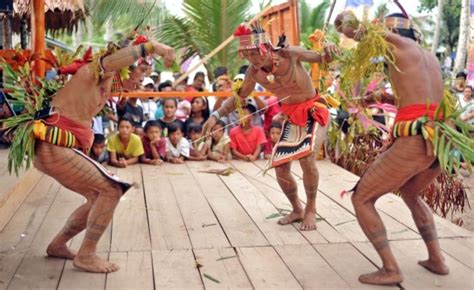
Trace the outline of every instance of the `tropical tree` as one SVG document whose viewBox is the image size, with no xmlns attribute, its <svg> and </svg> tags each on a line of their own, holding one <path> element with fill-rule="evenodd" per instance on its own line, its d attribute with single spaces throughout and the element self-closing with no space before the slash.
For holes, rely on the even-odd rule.
<svg viewBox="0 0 474 290">
<path fill-rule="evenodd" d="M 452 51 L 456 46 L 458 41 L 459 35 L 460 16 L 461 10 L 461 0 L 443 0 L 443 4 L 442 13 L 442 22 L 441 27 L 444 27 L 446 29 L 446 33 L 440 33 L 440 39 L 439 43 L 442 43 L 446 45 L 448 51 Z M 418 8 L 419 11 L 426 11 L 431 12 L 438 4 L 438 0 L 420 0 L 420 5 Z"/>
<path fill-rule="evenodd" d="M 325 22 L 325 16 L 327 11 L 330 6 L 330 0 L 324 0 L 318 5 L 312 9 L 306 0 L 299 1 L 300 29 L 300 38 L 303 43 L 307 48 L 311 48 L 311 45 L 308 39 L 309 36 L 313 33 L 315 29 L 323 29 Z"/>
<path fill-rule="evenodd" d="M 202 58 L 209 53 L 227 39 L 234 32 L 235 28 L 249 17 L 248 11 L 251 4 L 251 0 L 183 0 L 182 9 L 186 16 L 182 17 L 172 15 L 165 19 L 160 28 L 157 35 L 159 39 L 178 50 L 183 50 L 182 57 L 183 61 L 194 56 L 198 56 Z M 206 69 L 209 71 L 218 66 L 225 66 L 231 71 L 236 71 L 241 63 L 241 61 L 237 56 L 237 43 L 234 41 L 225 47 L 213 57 L 205 65 Z"/>
<path fill-rule="evenodd" d="M 375 17 L 381 19 L 386 16 L 388 15 L 389 11 L 388 7 L 386 2 L 384 2 L 379 5 L 379 7 L 378 5 L 375 11 Z"/>
<path fill-rule="evenodd" d="M 440 32 L 443 19 L 443 10 L 444 0 L 438 0 L 438 4 L 437 6 L 438 10 L 435 24 L 435 28 L 433 40 L 431 48 L 431 53 L 435 54 L 438 48 L 440 35 Z"/>
<path fill-rule="evenodd" d="M 465 66 L 468 47 L 469 29 L 469 17 L 470 11 L 469 0 L 462 0 L 461 18 L 460 23 L 460 30 L 458 43 L 456 57 L 454 65 L 453 74 L 454 74 L 464 69 Z"/>
</svg>

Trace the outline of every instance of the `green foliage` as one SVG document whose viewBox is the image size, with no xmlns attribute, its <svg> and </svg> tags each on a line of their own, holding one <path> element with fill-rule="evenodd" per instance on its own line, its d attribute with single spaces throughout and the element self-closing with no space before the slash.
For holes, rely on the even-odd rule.
<svg viewBox="0 0 474 290">
<path fill-rule="evenodd" d="M 183 0 L 183 11 L 186 17 L 169 16 L 163 23 L 158 32 L 157 36 L 159 40 L 173 47 L 178 50 L 182 48 L 183 52 L 181 57 L 183 61 L 194 55 L 199 55 L 201 58 L 210 53 L 213 49 L 217 47 L 231 35 L 237 26 L 243 22 L 250 16 L 247 12 L 251 4 L 251 0 Z M 231 71 L 236 71 L 242 62 L 237 56 L 237 41 L 233 41 L 213 57 L 210 60 L 206 67 L 209 71 L 218 66 L 226 66 Z"/>
<path fill-rule="evenodd" d="M 461 11 L 461 0 L 444 0 L 443 11 L 443 18 L 442 16 L 443 24 L 441 27 L 445 28 L 445 32 L 440 33 L 440 43 L 445 43 L 451 51 L 456 48 L 459 36 L 460 21 Z M 437 5 L 437 0 L 420 0 L 420 5 L 418 8 L 419 12 L 426 11 L 431 12 Z"/>
<path fill-rule="evenodd" d="M 157 0 L 138 1 L 122 0 L 116 0 L 112 1 L 108 0 L 88 0 L 84 2 L 88 9 L 96 27 L 102 27 L 108 20 L 113 20 L 114 23 L 121 22 L 127 26 L 134 27 L 146 22 L 150 19 L 151 13 L 156 7 Z"/>
<path fill-rule="evenodd" d="M 4 84 L 5 89 L 13 92 L 8 95 L 10 95 L 13 105 L 19 107 L 23 108 L 22 114 L 7 119 L 4 123 L 9 134 L 13 134 L 13 138 L 8 157 L 8 169 L 10 173 L 14 171 L 18 175 L 19 170 L 24 167 L 28 169 L 33 161 L 34 153 L 35 139 L 32 132 L 32 124 L 36 113 L 49 104 L 52 96 L 57 92 L 62 85 L 58 82 L 34 78 L 32 75 L 31 67 L 28 62 L 15 72 L 3 59 L 0 63 L 0 67 L 3 71 L 5 83 Z"/>
<path fill-rule="evenodd" d="M 309 36 L 313 33 L 315 29 L 323 29 L 326 20 L 325 16 L 331 4 L 331 0 L 324 0 L 318 5 L 312 9 L 306 0 L 299 1 L 300 25 L 300 38 L 305 47 L 309 49 L 312 47 L 308 39 Z"/>
</svg>

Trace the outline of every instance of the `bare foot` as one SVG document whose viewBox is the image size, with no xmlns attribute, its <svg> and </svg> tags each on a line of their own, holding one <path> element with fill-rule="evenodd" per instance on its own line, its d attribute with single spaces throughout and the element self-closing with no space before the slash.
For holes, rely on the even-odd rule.
<svg viewBox="0 0 474 290">
<path fill-rule="evenodd" d="M 281 225 L 287 225 L 292 223 L 301 221 L 303 219 L 304 215 L 302 210 L 300 211 L 301 210 L 295 211 L 295 210 L 290 213 L 286 215 L 282 218 L 278 220 L 278 224 Z"/>
<path fill-rule="evenodd" d="M 50 244 L 47 249 L 46 251 L 48 256 L 58 258 L 62 258 L 72 260 L 76 256 L 76 252 L 71 250 L 64 244 L 60 245 L 56 245 Z"/>
<path fill-rule="evenodd" d="M 387 270 L 383 268 L 379 270 L 378 271 L 367 274 L 366 274 L 359 276 L 359 281 L 362 283 L 368 284 L 383 285 L 393 285 L 401 283 L 403 281 L 403 277 L 401 273 L 398 271 L 387 271 Z"/>
<path fill-rule="evenodd" d="M 449 267 L 443 262 L 445 261 L 438 261 L 440 262 L 430 260 L 428 259 L 429 260 L 418 261 L 418 264 L 422 266 L 432 272 L 439 275 L 445 275 L 449 274 Z"/>
<path fill-rule="evenodd" d="M 302 224 L 300 228 L 301 231 L 307 231 L 316 230 L 316 215 L 314 211 L 307 211 L 305 214 Z"/>
<path fill-rule="evenodd" d="M 119 270 L 119 266 L 113 263 L 104 260 L 94 254 L 90 256 L 82 256 L 78 255 L 74 258 L 73 263 L 74 266 L 89 272 L 100 273 L 110 273 Z"/>
</svg>

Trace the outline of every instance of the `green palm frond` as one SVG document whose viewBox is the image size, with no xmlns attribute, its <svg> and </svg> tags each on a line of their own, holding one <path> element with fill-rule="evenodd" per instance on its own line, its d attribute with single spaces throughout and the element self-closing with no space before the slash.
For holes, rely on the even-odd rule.
<svg viewBox="0 0 474 290">
<path fill-rule="evenodd" d="M 114 22 L 120 21 L 125 22 L 131 26 L 129 27 L 135 27 L 138 25 L 147 21 L 152 13 L 149 13 L 152 8 L 153 10 L 157 2 L 158 1 L 152 0 L 141 1 L 119 0 L 86 0 L 85 4 L 89 11 L 96 27 L 101 27 L 108 21 L 113 19 Z"/>
<path fill-rule="evenodd" d="M 183 11 L 186 17 L 171 16 L 164 20 L 161 26 L 157 32 L 159 40 L 177 49 L 184 49 L 183 60 L 192 55 L 198 55 L 202 57 L 209 53 L 230 36 L 238 25 L 243 22 L 249 16 L 247 12 L 251 2 L 250 0 L 184 0 L 183 5 Z M 222 65 L 226 66 L 230 69 L 236 69 L 239 60 L 236 56 L 237 44 L 233 42 L 223 49 L 215 56 L 210 60 L 209 65 L 211 67 Z"/>
<path fill-rule="evenodd" d="M 315 29 L 323 29 L 325 21 L 325 16 L 330 6 L 330 0 L 325 0 L 313 9 L 312 10 L 306 1 L 300 1 L 300 27 L 301 35 L 300 39 L 306 48 L 310 49 L 311 45 L 308 39 L 309 36 L 313 33 Z"/>
<path fill-rule="evenodd" d="M 46 106 L 48 106 L 52 96 L 57 92 L 62 85 L 58 82 L 53 80 L 46 80 L 33 77 L 30 64 L 26 63 L 15 71 L 4 61 L 0 61 L 0 67 L 3 71 L 5 77 L 4 82 L 4 88 L 12 92 L 9 97 L 13 105 L 22 109 L 22 113 L 5 120 L 4 124 L 9 134 L 13 136 L 8 158 L 8 169 L 10 173 L 14 172 L 18 175 L 20 169 L 24 167 L 28 169 L 33 161 L 35 140 L 32 132 L 33 128 L 32 123 L 35 117 L 36 113 Z"/>
</svg>

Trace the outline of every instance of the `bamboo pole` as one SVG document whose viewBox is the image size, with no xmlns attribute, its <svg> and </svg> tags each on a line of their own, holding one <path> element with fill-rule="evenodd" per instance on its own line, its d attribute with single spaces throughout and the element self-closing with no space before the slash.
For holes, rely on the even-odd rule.
<svg viewBox="0 0 474 290">
<path fill-rule="evenodd" d="M 205 63 L 212 57 L 216 54 L 226 46 L 233 40 L 234 40 L 235 36 L 233 34 L 230 36 L 211 52 L 202 58 L 200 62 L 191 68 L 177 79 L 173 84 L 173 88 L 187 77 L 195 70 L 200 66 Z M 246 22 L 246 24 L 250 24 L 259 18 L 272 8 L 270 5 L 258 14 L 253 17 L 250 21 Z"/>
<path fill-rule="evenodd" d="M 170 92 L 148 92 L 139 91 L 133 92 L 114 93 L 110 96 L 115 97 L 120 97 L 143 98 L 151 98 L 158 97 L 165 98 L 188 97 L 205 97 L 209 96 L 216 97 L 228 97 L 233 96 L 232 92 L 194 92 L 196 91 L 190 92 L 176 92 L 178 91 Z M 270 92 L 267 91 L 263 92 L 255 92 L 252 96 L 258 97 L 259 96 L 273 96 L 274 94 Z"/>
<path fill-rule="evenodd" d="M 39 55 L 39 58 L 44 58 L 45 56 L 45 4 L 44 0 L 33 0 L 32 2 L 33 10 L 31 22 L 32 22 L 32 28 L 33 36 L 32 34 L 33 42 L 33 54 Z M 43 78 L 45 74 L 45 64 L 43 60 L 36 59 L 34 65 L 34 69 L 36 76 Z"/>
</svg>

